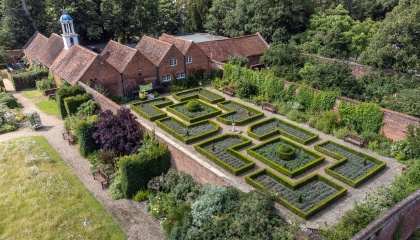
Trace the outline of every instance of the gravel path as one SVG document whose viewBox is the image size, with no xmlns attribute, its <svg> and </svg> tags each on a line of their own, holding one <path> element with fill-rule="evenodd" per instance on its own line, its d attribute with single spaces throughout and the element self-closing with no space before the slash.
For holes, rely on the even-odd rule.
<svg viewBox="0 0 420 240">
<path fill-rule="evenodd" d="M 6 141 L 13 138 L 28 136 L 44 136 L 70 168 L 78 177 L 85 186 L 95 197 L 120 226 L 126 234 L 127 239 L 141 239 L 154 240 L 163 239 L 163 232 L 158 220 L 154 219 L 147 211 L 144 203 L 138 203 L 134 201 L 125 199 L 116 200 L 112 200 L 108 194 L 108 190 L 102 190 L 101 186 L 98 182 L 94 180 L 90 172 L 90 163 L 80 155 L 76 145 L 70 145 L 61 137 L 64 130 L 64 125 L 62 120 L 54 116 L 48 115 L 39 110 L 35 105 L 34 99 L 28 99 L 18 92 L 13 92 L 13 87 L 8 79 L 4 79 L 7 91 L 12 93 L 22 106 L 22 112 L 26 114 L 37 111 L 39 114 L 44 127 L 36 131 L 32 131 L 29 127 L 22 127 L 16 131 L 3 134 L 0 134 L 0 141 Z M 39 102 L 39 97 L 35 100 Z"/>
</svg>

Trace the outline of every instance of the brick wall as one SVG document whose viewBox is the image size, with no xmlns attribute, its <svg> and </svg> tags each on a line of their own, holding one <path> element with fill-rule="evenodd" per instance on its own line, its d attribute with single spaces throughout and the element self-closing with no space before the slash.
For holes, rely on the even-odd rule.
<svg viewBox="0 0 420 240">
<path fill-rule="evenodd" d="M 139 91 L 139 85 L 145 85 L 150 83 L 156 80 L 157 76 L 157 72 L 156 67 L 153 63 L 142 54 L 138 50 L 133 58 L 127 66 L 123 72 L 124 86 L 124 91 L 127 93 L 132 90 Z M 131 86 L 128 82 L 134 82 L 135 86 Z M 141 71 L 141 75 L 139 75 L 139 68 Z"/>
<path fill-rule="evenodd" d="M 81 82 L 78 82 L 78 84 L 82 86 L 85 90 L 86 92 L 91 94 L 93 96 L 92 97 L 103 111 L 107 110 L 111 110 L 114 114 L 118 112 L 116 111 L 121 108 L 120 106 L 113 101 L 103 95 L 92 88 Z"/>
<path fill-rule="evenodd" d="M 209 73 L 209 62 L 207 57 L 195 43 L 192 43 L 185 56 L 185 58 L 190 57 L 192 57 L 192 63 L 190 64 L 186 64 L 186 75 L 196 72 L 196 71 L 201 69 L 205 70 L 205 74 L 208 75 Z"/>
<path fill-rule="evenodd" d="M 80 80 L 81 82 L 85 83 L 89 82 L 96 83 L 101 85 L 112 93 L 113 95 L 120 96 L 123 94 L 123 90 L 121 76 L 119 72 L 112 66 L 106 61 L 102 61 L 98 58 L 96 58 L 89 68 L 83 75 Z"/>
<path fill-rule="evenodd" d="M 363 240 L 367 239 L 372 240 L 384 240 L 403 239 L 407 239 L 415 230 L 420 228 L 420 189 L 399 203 L 389 210 L 378 219 L 371 223 L 365 228 L 352 237 L 352 240 Z"/>
<path fill-rule="evenodd" d="M 174 80 L 177 73 L 180 73 L 185 71 L 184 67 L 185 67 L 184 59 L 182 54 L 173 44 L 171 48 L 161 62 L 159 66 L 159 81 L 161 81 L 162 76 L 169 75 L 171 75 L 171 80 L 173 81 Z M 177 65 L 172 67 L 170 65 L 170 60 L 172 59 L 177 59 Z"/>
</svg>

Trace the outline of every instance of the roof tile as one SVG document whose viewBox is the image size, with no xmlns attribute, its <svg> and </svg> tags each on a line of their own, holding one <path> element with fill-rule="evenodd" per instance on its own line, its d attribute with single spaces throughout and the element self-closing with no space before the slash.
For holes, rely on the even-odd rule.
<svg viewBox="0 0 420 240">
<path fill-rule="evenodd" d="M 48 38 L 47 44 L 46 42 L 45 46 L 39 51 L 39 59 L 45 66 L 49 67 L 53 64 L 55 59 L 57 58 L 61 51 L 64 47 L 64 45 L 62 37 L 54 33 Z"/>
<path fill-rule="evenodd" d="M 193 41 L 189 40 L 182 39 L 177 37 L 173 36 L 163 33 L 159 39 L 160 40 L 167 42 L 176 46 L 177 49 L 185 56 L 191 45 L 192 45 Z"/>
<path fill-rule="evenodd" d="M 25 54 L 27 56 L 38 64 L 42 62 L 38 59 L 39 55 L 38 53 L 43 49 L 46 44 L 48 40 L 45 36 L 38 32 L 36 32 L 24 47 L 24 51 L 23 51 Z"/>
<path fill-rule="evenodd" d="M 172 44 L 153 38 L 147 36 L 143 36 L 135 48 L 141 52 L 143 54 L 149 59 L 150 59 L 155 66 L 159 66 L 161 62 L 167 53 L 171 48 Z"/>
</svg>

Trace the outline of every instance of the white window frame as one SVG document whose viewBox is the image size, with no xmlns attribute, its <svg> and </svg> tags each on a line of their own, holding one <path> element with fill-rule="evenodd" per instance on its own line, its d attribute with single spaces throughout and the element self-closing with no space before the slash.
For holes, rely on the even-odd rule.
<svg viewBox="0 0 420 240">
<path fill-rule="evenodd" d="M 164 82 L 170 82 L 171 80 L 171 75 L 165 75 L 161 77 L 163 83 Z"/>
<path fill-rule="evenodd" d="M 176 76 L 177 79 L 184 79 L 185 77 L 185 73 L 183 72 L 179 72 L 181 73 L 177 73 Z"/>
<path fill-rule="evenodd" d="M 192 56 L 190 56 L 186 58 L 186 64 L 191 64 L 192 62 Z"/>
<path fill-rule="evenodd" d="M 170 66 L 172 67 L 177 66 L 177 59 L 171 59 L 170 62 Z"/>
</svg>

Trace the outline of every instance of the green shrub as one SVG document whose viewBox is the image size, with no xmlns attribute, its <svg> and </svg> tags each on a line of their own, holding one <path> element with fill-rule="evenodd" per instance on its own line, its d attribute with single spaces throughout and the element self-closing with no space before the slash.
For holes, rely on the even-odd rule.
<svg viewBox="0 0 420 240">
<path fill-rule="evenodd" d="M 340 139 L 344 139 L 347 134 L 349 131 L 350 130 L 346 127 L 341 127 L 343 128 L 339 128 L 333 131 L 333 135 L 337 138 Z"/>
<path fill-rule="evenodd" d="M 89 93 L 84 93 L 86 94 L 81 94 L 74 96 L 68 97 L 64 99 L 64 103 L 67 114 L 67 116 L 73 115 L 77 113 L 80 105 L 92 99 L 92 95 Z"/>
<path fill-rule="evenodd" d="M 112 181 L 109 188 L 109 193 L 112 199 L 115 200 L 123 198 L 123 195 L 121 189 L 121 175 L 117 175 Z"/>
<path fill-rule="evenodd" d="M 134 201 L 141 202 L 147 200 L 151 194 L 151 192 L 148 188 L 147 190 L 139 190 L 135 195 L 133 198 Z"/>
<path fill-rule="evenodd" d="M 56 98 L 59 110 L 60 115 L 64 120 L 67 116 L 67 112 L 64 103 L 64 99 L 68 97 L 74 96 L 85 93 L 85 91 L 82 86 L 78 85 L 70 86 L 61 86 L 56 92 Z"/>
<path fill-rule="evenodd" d="M 6 95 L 2 97 L 3 94 L 0 94 L 0 104 L 4 103 L 9 109 L 13 109 L 17 107 L 18 105 L 18 103 L 16 99 L 12 96 L 10 96 Z"/>
<path fill-rule="evenodd" d="M 175 209 L 176 209 L 177 203 L 176 199 L 171 195 L 172 194 L 161 192 L 159 192 L 155 195 L 149 195 L 149 201 L 148 210 L 153 217 L 158 218 L 162 218 L 166 216 L 169 212 Z"/>
<path fill-rule="evenodd" d="M 44 78 L 40 80 L 37 80 L 36 83 L 36 88 L 41 91 L 42 91 L 57 87 L 56 86 L 56 83 L 54 79 Z"/>
<path fill-rule="evenodd" d="M 295 100 L 301 104 L 304 108 L 305 109 L 309 109 L 309 108 L 311 105 L 314 98 L 314 92 L 306 86 L 303 86 L 299 88 L 298 91 L 295 96 Z"/>
<path fill-rule="evenodd" d="M 79 116 L 81 115 L 86 116 L 90 116 L 95 114 L 95 113 L 99 108 L 96 102 L 92 99 L 89 100 L 81 104 L 77 109 L 76 115 Z"/>
<path fill-rule="evenodd" d="M 197 112 L 201 110 L 201 106 L 197 101 L 191 100 L 193 101 L 189 101 L 186 105 L 186 107 L 189 112 Z"/>
<path fill-rule="evenodd" d="M 304 123 L 308 121 L 308 117 L 305 113 L 298 110 L 290 110 L 286 115 L 287 118 L 293 121 L 300 123 Z"/>
<path fill-rule="evenodd" d="M 277 112 L 279 114 L 284 116 L 288 114 L 292 109 L 291 106 L 285 103 L 281 103 L 283 104 L 280 104 L 278 109 Z"/>
<path fill-rule="evenodd" d="M 79 151 L 83 157 L 86 157 L 92 153 L 99 149 L 99 143 L 98 145 L 92 135 L 95 129 L 94 125 L 97 119 L 92 120 L 94 121 L 81 121 L 77 124 L 76 129 L 76 133 L 79 147 Z"/>
<path fill-rule="evenodd" d="M 339 117 L 338 113 L 332 110 L 322 113 L 322 115 L 311 118 L 309 122 L 309 125 L 323 132 L 328 134 L 332 133 L 334 129 L 336 129 L 339 125 Z"/>
<path fill-rule="evenodd" d="M 280 144 L 276 150 L 277 156 L 282 159 L 285 160 L 289 160 L 293 159 L 295 155 L 295 151 L 291 146 L 284 144 Z"/>
</svg>

